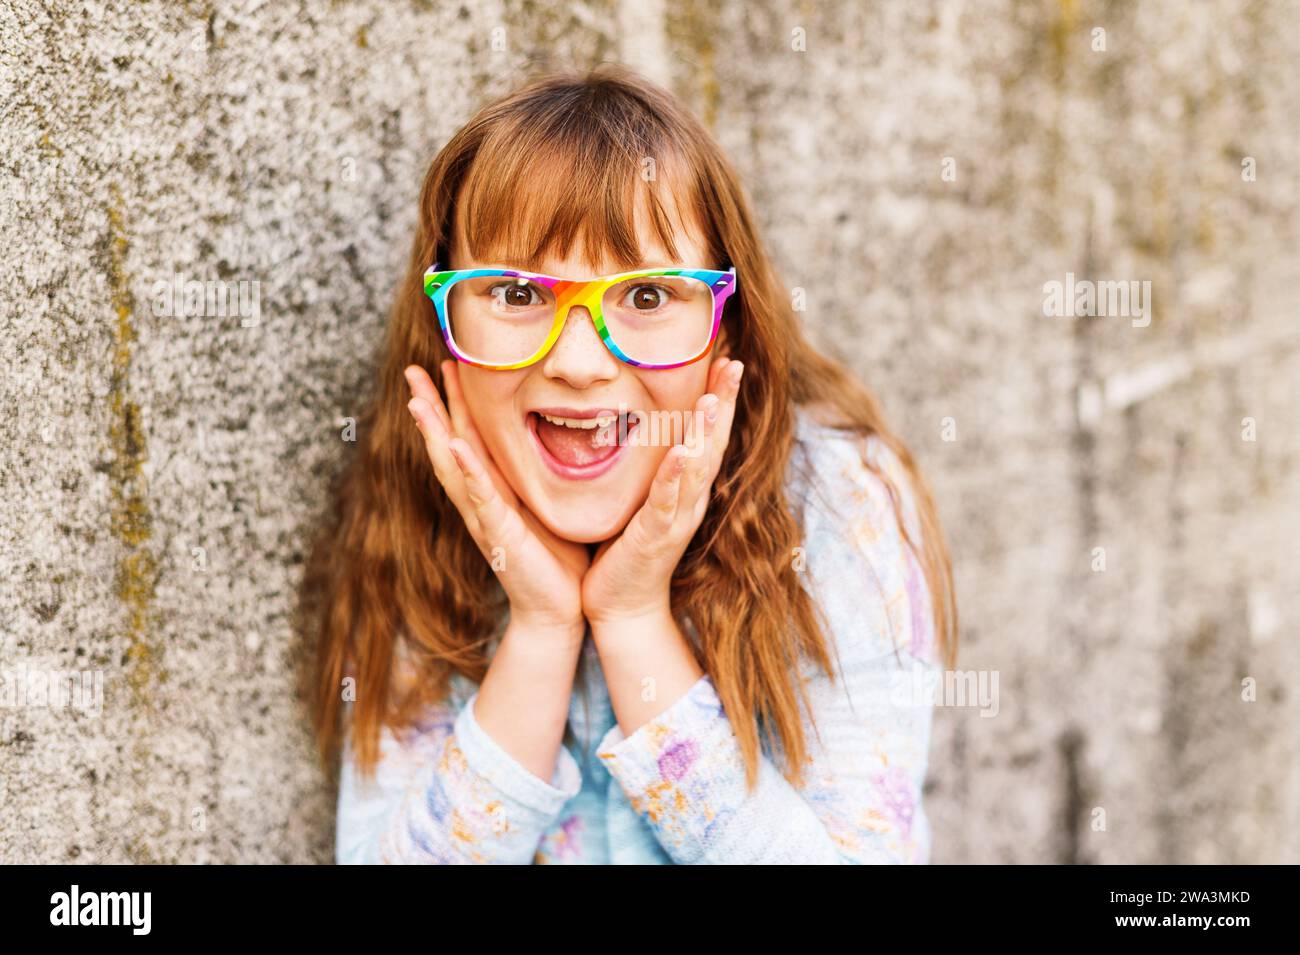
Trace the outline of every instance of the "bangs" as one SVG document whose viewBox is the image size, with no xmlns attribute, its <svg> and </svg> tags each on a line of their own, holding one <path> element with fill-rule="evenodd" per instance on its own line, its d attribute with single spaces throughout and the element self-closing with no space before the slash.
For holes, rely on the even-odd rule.
<svg viewBox="0 0 1300 955">
<path fill-rule="evenodd" d="M 643 112 L 631 113 L 627 103 L 549 103 L 539 112 L 518 112 L 501 117 L 481 143 L 467 171 L 454 213 L 459 219 L 467 253 L 477 261 L 528 269 L 549 256 L 566 259 L 575 249 L 594 273 L 603 260 L 613 260 L 623 272 L 641 267 L 649 251 L 639 247 L 639 222 L 643 221 L 673 262 L 680 255 L 673 238 L 684 230 L 695 230 L 712 256 L 718 244 L 709 230 L 698 178 L 689 174 L 683 147 Z"/>
</svg>

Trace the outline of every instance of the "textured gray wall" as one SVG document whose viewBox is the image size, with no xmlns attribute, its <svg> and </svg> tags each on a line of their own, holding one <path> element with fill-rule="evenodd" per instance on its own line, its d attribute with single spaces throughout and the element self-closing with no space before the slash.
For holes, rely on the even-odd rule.
<svg viewBox="0 0 1300 955">
<path fill-rule="evenodd" d="M 342 451 L 344 419 L 359 413 L 428 158 L 475 106 L 535 68 L 621 59 L 676 89 L 699 111 L 740 166 L 789 287 L 804 290 L 811 333 L 869 380 L 930 473 L 952 540 L 963 622 L 962 667 L 998 673 L 999 715 L 948 706 L 938 712 L 929 793 L 937 862 L 1300 862 L 1300 655 L 1295 640 L 1300 612 L 1296 295 L 1300 274 L 1300 14 L 1286 2 L 713 3 L 679 2 L 43 3 L 19 0 L 0 6 L 0 301 L 3 305 L 0 459 L 0 688 L 53 671 L 100 673 L 103 704 L 0 706 L 0 861 L 307 861 L 331 859 L 333 793 L 315 764 L 292 677 L 300 654 L 290 624 L 307 535 Z M 1081 278 L 1151 281 L 1152 320 L 1045 318 L 1043 283 Z M 168 310 L 154 290 L 177 277 L 258 284 L 242 316 Z"/>
</svg>

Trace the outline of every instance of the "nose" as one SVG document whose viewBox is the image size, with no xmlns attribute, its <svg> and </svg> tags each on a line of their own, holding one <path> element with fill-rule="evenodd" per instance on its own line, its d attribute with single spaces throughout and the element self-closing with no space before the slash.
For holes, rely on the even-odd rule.
<svg viewBox="0 0 1300 955">
<path fill-rule="evenodd" d="M 543 361 L 543 371 L 548 377 L 565 380 L 574 389 L 585 389 L 595 383 L 613 379 L 619 372 L 619 362 L 605 346 L 586 307 L 576 305 L 570 308 L 564 320 L 564 326 L 556 343 Z"/>
</svg>

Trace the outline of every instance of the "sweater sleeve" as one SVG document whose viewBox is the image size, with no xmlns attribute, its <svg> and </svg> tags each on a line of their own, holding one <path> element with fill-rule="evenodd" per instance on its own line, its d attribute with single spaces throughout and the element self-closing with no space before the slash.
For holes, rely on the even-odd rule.
<svg viewBox="0 0 1300 955">
<path fill-rule="evenodd" d="M 756 789 L 747 791 L 741 750 L 711 677 L 707 674 L 665 711 L 626 737 L 616 724 L 603 739 L 597 753 L 667 852 L 678 864 L 844 864 L 928 862 L 930 843 L 928 824 L 921 806 L 932 715 L 932 688 L 941 668 L 935 659 L 929 599 L 921 569 L 896 528 L 892 500 L 885 485 L 864 467 L 852 442 L 826 433 L 815 457 L 825 496 L 814 494 L 804 528 L 806 559 L 804 585 L 820 609 L 835 679 L 811 662 L 802 672 L 810 702 L 802 722 L 809 756 L 802 787 L 794 788 L 777 767 L 784 764 L 779 741 L 764 742 Z M 896 487 L 903 474 L 895 458 L 889 462 Z M 909 529 L 916 541 L 914 508 Z"/>
<path fill-rule="evenodd" d="M 380 739 L 381 759 L 373 780 L 364 780 L 353 762 L 351 744 L 345 748 L 339 788 L 336 855 L 338 863 L 444 864 L 531 863 L 542 836 L 581 787 L 581 772 L 569 750 L 561 745 L 553 778 L 549 783 L 533 774 L 496 743 L 477 722 L 474 715 L 475 692 L 458 710 L 447 706 L 435 707 L 418 726 L 395 733 L 385 728 Z"/>
</svg>

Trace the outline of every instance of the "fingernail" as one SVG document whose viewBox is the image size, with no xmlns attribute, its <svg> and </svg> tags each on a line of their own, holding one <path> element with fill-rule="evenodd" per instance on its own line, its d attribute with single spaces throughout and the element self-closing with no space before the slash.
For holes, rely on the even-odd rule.
<svg viewBox="0 0 1300 955">
<path fill-rule="evenodd" d="M 710 396 L 705 405 L 705 417 L 711 423 L 716 421 L 720 402 L 716 396 Z"/>
<path fill-rule="evenodd" d="M 732 382 L 735 386 L 739 384 L 743 375 L 744 367 L 742 363 L 738 361 L 733 364 L 733 366 L 730 373 Z"/>
</svg>

